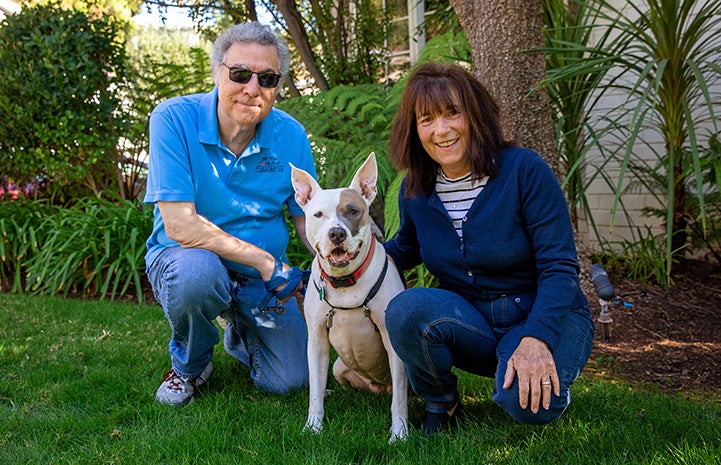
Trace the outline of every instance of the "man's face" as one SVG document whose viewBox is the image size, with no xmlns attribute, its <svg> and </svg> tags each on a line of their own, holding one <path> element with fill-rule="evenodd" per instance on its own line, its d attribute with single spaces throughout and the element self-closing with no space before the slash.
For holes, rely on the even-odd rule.
<svg viewBox="0 0 721 465">
<path fill-rule="evenodd" d="M 257 73 L 266 72 L 280 74 L 279 56 L 275 47 L 262 45 L 254 43 L 233 44 L 226 53 L 224 64 L 219 65 L 214 72 L 214 81 L 218 88 L 218 115 L 220 119 L 243 126 L 255 126 L 267 116 L 271 110 L 276 96 L 277 88 L 268 88 L 260 86 L 257 74 L 253 74 L 248 82 L 244 84 L 234 82 L 229 79 L 229 67 L 241 67 Z"/>
</svg>

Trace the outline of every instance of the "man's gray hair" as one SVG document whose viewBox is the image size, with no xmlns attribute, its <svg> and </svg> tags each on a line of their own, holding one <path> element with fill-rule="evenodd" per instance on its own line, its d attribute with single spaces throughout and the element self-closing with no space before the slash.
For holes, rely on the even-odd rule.
<svg viewBox="0 0 721 465">
<path fill-rule="evenodd" d="M 234 25 L 224 31 L 215 41 L 212 48 L 211 59 L 211 66 L 213 71 L 224 61 L 227 51 L 232 45 L 240 43 L 254 43 L 262 45 L 275 47 L 278 53 L 281 75 L 287 76 L 290 65 L 290 54 L 288 46 L 285 40 L 274 32 L 267 26 L 255 21 L 251 21 Z"/>
</svg>

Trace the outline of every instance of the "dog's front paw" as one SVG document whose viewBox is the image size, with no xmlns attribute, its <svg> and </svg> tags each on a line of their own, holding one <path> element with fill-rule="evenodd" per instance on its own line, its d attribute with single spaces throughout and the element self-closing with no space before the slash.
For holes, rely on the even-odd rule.
<svg viewBox="0 0 721 465">
<path fill-rule="evenodd" d="M 322 418 L 314 416 L 309 416 L 303 428 L 303 432 L 311 432 L 315 434 L 319 434 L 322 430 Z"/>
<path fill-rule="evenodd" d="M 392 423 L 391 430 L 391 435 L 389 439 L 388 443 L 391 444 L 401 441 L 405 441 L 408 437 L 408 428 L 407 421 L 403 419 L 399 418 L 394 418 Z"/>
</svg>

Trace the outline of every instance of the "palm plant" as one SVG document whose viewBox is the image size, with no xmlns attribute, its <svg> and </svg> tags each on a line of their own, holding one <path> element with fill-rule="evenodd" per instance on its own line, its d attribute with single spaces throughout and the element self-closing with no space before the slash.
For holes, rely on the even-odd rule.
<svg viewBox="0 0 721 465">
<path fill-rule="evenodd" d="M 623 193 L 624 178 L 629 175 L 642 185 L 650 186 L 639 168 L 649 169 L 664 179 L 665 193 L 651 190 L 665 210 L 664 260 L 666 284 L 670 283 L 672 262 L 682 254 L 687 242 L 689 222 L 688 196 L 696 196 L 702 228 L 706 228 L 704 175 L 701 166 L 701 146 L 719 131 L 715 116 L 721 103 L 719 96 L 721 69 L 717 63 L 721 54 L 721 27 L 717 21 L 721 11 L 721 2 L 714 0 L 624 0 L 618 8 L 618 1 L 602 0 L 580 0 L 573 2 L 597 15 L 594 25 L 571 25 L 564 28 L 570 32 L 594 30 L 603 37 L 595 45 L 577 48 L 587 57 L 601 57 L 599 70 L 604 78 L 594 90 L 599 98 L 587 101 L 586 114 L 577 125 L 587 130 L 605 125 L 607 137 L 599 138 L 597 128 L 589 140 L 600 149 L 605 161 L 591 175 L 598 175 L 607 161 L 614 157 L 621 167 L 616 182 L 611 228 Z M 560 64 L 548 77 L 550 83 L 587 77 L 594 64 L 583 60 L 571 60 Z M 622 104 L 611 112 L 600 108 L 600 96 L 622 95 Z M 548 54 L 561 54 L 567 51 L 567 42 L 555 42 L 549 47 Z M 648 150 L 654 158 L 653 163 L 645 162 L 636 156 L 642 148 Z M 587 116 L 593 114 L 597 125 Z"/>
<path fill-rule="evenodd" d="M 548 79 L 544 83 L 551 102 L 556 135 L 556 152 L 564 168 L 565 178 L 563 184 L 571 210 L 574 227 L 578 227 L 577 209 L 581 208 L 597 233 L 585 193 L 589 186 L 599 175 L 603 176 L 608 159 L 601 156 L 602 162 L 588 176 L 584 176 L 585 156 L 594 147 L 604 148 L 599 142 L 612 126 L 597 129 L 588 117 L 588 109 L 597 108 L 602 94 L 595 91 L 614 64 L 615 48 L 621 43 L 610 44 L 611 28 L 599 32 L 595 26 L 599 23 L 599 10 L 591 5 L 576 1 L 560 0 L 543 0 L 544 19 L 546 26 L 544 33 L 546 45 L 546 58 Z"/>
</svg>

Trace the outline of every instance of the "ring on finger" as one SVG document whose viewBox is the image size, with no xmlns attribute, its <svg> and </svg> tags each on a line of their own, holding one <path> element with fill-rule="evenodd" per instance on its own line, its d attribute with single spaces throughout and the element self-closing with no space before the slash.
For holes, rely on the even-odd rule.
<svg viewBox="0 0 721 465">
<path fill-rule="evenodd" d="M 541 384 L 545 386 L 550 385 L 553 383 L 550 381 L 545 381 L 541 383 Z"/>
</svg>

